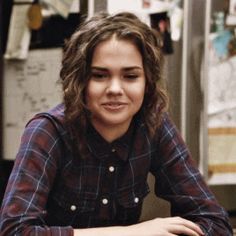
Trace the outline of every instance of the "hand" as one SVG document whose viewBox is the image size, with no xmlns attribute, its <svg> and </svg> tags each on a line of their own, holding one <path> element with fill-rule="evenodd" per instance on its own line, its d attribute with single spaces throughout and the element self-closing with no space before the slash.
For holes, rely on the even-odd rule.
<svg viewBox="0 0 236 236">
<path fill-rule="evenodd" d="M 100 236 L 121 236 L 119 235 L 126 236 L 175 236 L 179 235 L 192 236 L 203 236 L 204 234 L 198 225 L 188 220 L 184 219 L 180 217 L 171 217 L 167 218 L 158 218 L 140 223 L 128 226 L 123 226 L 101 227 L 97 228 L 77 229 L 74 230 L 74 236 L 80 235 L 87 236 L 95 235 Z"/>
<path fill-rule="evenodd" d="M 198 225 L 190 221 L 180 217 L 169 217 L 167 218 L 157 218 L 134 225 L 130 226 L 135 233 L 134 235 L 138 235 L 153 236 L 174 236 L 178 235 L 195 236 L 200 236 L 204 235 L 204 234 Z"/>
</svg>

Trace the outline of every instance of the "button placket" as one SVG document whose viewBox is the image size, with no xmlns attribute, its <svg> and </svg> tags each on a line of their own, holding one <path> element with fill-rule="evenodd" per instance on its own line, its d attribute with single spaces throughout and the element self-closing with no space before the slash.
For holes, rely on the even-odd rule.
<svg viewBox="0 0 236 236">
<path fill-rule="evenodd" d="M 114 209 L 113 208 L 113 198 L 112 194 L 115 190 L 116 186 L 115 180 L 116 180 L 117 165 L 118 159 L 117 161 L 116 153 L 117 151 L 115 147 L 111 146 L 110 145 L 110 150 L 108 151 L 108 155 L 107 159 L 104 160 L 103 165 L 104 170 L 102 178 L 101 186 L 100 199 L 100 209 L 98 214 L 107 219 L 112 217 Z"/>
</svg>

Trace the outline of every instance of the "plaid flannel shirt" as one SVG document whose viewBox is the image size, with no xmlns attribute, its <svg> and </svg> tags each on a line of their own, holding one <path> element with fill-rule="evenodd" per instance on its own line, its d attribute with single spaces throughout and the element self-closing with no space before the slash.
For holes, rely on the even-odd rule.
<svg viewBox="0 0 236 236">
<path fill-rule="evenodd" d="M 147 176 L 150 171 L 155 177 L 155 191 L 156 195 L 170 202 L 172 215 L 184 217 L 200 225 L 205 234 L 210 236 L 225 235 L 233 235 L 226 211 L 219 205 L 207 186 L 195 165 L 178 131 L 167 115 L 163 119 L 162 123 L 152 140 L 148 137 L 145 125 L 140 118 L 135 120 L 125 135 L 111 143 L 106 142 L 91 125 L 87 131 L 87 150 L 82 158 L 73 154 L 68 147 L 70 138 L 64 124 L 64 106 L 61 104 L 47 112 L 36 115 L 27 125 L 21 139 L 21 143 L 7 187 L 1 210 L 0 227 L 1 235 L 73 235 L 73 228 L 80 228 L 119 225 L 130 225 L 138 222 L 140 216 L 143 200 L 149 192 L 147 181 Z"/>
</svg>

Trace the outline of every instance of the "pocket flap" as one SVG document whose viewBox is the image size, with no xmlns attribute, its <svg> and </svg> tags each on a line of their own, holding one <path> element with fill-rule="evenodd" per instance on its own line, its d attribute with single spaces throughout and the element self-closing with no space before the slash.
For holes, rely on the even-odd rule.
<svg viewBox="0 0 236 236">
<path fill-rule="evenodd" d="M 94 210 L 96 206 L 97 196 L 97 194 L 95 193 L 87 193 L 89 192 L 81 193 L 76 193 L 72 191 L 65 190 L 63 193 L 57 194 L 53 196 L 54 201 L 58 203 L 57 204 L 65 210 L 71 212 L 79 212 L 81 213 L 86 212 L 90 212 Z"/>
<path fill-rule="evenodd" d="M 130 186 L 126 188 L 122 188 L 122 189 L 118 191 L 117 199 L 119 204 L 124 207 L 127 208 L 131 208 L 135 207 L 143 202 L 144 199 L 150 191 L 149 187 L 146 181 L 143 183 L 138 183 L 133 186 Z"/>
</svg>

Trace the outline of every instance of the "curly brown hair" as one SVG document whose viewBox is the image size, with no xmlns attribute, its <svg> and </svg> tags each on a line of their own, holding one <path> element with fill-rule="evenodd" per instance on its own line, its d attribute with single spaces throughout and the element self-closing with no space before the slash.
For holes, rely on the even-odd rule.
<svg viewBox="0 0 236 236">
<path fill-rule="evenodd" d="M 128 12 L 118 13 L 119 14 L 110 15 L 106 13 L 100 13 L 84 21 L 65 44 L 61 70 L 60 75 L 62 82 L 64 94 L 65 113 L 65 117 L 68 128 L 76 146 L 80 152 L 83 148 L 85 134 L 88 121 L 88 113 L 85 102 L 85 91 L 90 75 L 90 69 L 94 50 L 99 43 L 109 39 L 115 35 L 118 40 L 129 40 L 133 42 L 141 53 L 145 72 L 146 84 L 144 99 L 141 109 L 138 113 L 145 114 L 144 119 L 148 129 L 150 136 L 153 136 L 159 124 L 163 113 L 168 108 L 168 97 L 165 90 L 158 82 L 162 80 L 163 55 L 162 55 L 160 38 L 157 34 L 157 32 L 144 23 L 134 14 Z"/>
</svg>

